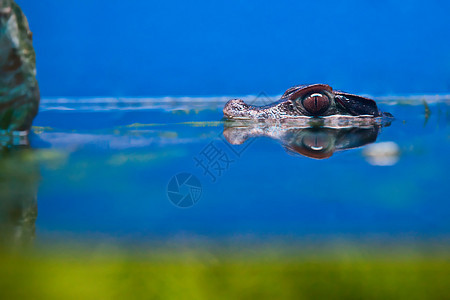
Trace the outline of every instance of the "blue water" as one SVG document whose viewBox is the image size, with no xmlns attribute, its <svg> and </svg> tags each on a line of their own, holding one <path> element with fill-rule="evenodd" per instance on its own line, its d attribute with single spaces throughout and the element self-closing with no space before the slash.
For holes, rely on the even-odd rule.
<svg viewBox="0 0 450 300">
<path fill-rule="evenodd" d="M 382 128 L 375 143 L 344 151 L 336 151 L 330 158 L 320 160 L 287 153 L 278 140 L 267 137 L 254 138 L 241 145 L 231 145 L 222 135 L 224 127 L 221 110 L 226 97 L 199 99 L 180 98 L 140 99 L 43 99 L 40 113 L 35 121 L 30 140 L 33 156 L 38 163 L 37 174 L 24 185 L 36 186 L 38 214 L 36 222 L 36 240 L 42 241 L 48 238 L 109 238 L 142 241 L 165 239 L 180 235 L 197 236 L 218 239 L 240 236 L 302 238 L 312 236 L 343 236 L 360 237 L 369 236 L 430 238 L 447 236 L 450 231 L 450 203 L 448 195 L 449 176 L 450 122 L 448 98 L 428 97 L 429 113 L 422 102 L 423 98 L 386 98 L 379 100 L 380 109 L 393 113 L 395 119 L 390 126 Z M 167 194 L 167 186 L 172 177 L 181 172 L 188 172 L 197 177 L 202 186 L 202 194 L 197 203 L 189 208 L 179 208 L 170 201 Z M 232 162 L 219 174 L 214 171 L 215 179 L 195 163 L 212 144 L 226 154 Z M 392 160 L 384 166 L 374 165 L 366 153 L 371 146 L 391 142 L 398 146 L 399 152 L 392 155 Z M 234 151 L 242 152 L 239 156 Z"/>
<path fill-rule="evenodd" d="M 449 1 L 424 1 L 420 0 L 400 1 L 235 1 L 133 1 L 78 0 L 74 1 L 48 0 L 17 0 L 29 20 L 37 57 L 38 78 L 43 97 L 61 96 L 78 97 L 103 96 L 213 95 L 231 95 L 256 94 L 263 90 L 271 94 L 282 93 L 287 87 L 302 83 L 325 82 L 338 89 L 378 95 L 395 94 L 450 92 L 450 21 L 448 17 Z"/>
</svg>

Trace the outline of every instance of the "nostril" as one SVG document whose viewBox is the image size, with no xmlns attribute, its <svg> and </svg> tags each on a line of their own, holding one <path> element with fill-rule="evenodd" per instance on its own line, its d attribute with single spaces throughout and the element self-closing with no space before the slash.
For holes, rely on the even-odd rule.
<svg viewBox="0 0 450 300">
<path fill-rule="evenodd" d="M 224 107 L 223 112 L 225 116 L 226 117 L 230 118 L 239 117 L 244 117 L 249 109 L 249 105 L 246 104 L 243 100 L 239 99 L 232 99 L 227 102 Z"/>
<path fill-rule="evenodd" d="M 225 105 L 223 111 L 224 115 L 229 117 L 235 115 L 239 110 L 240 112 L 240 102 L 243 100 L 237 99 L 231 99 L 233 100 L 229 100 Z"/>
<path fill-rule="evenodd" d="M 239 99 L 233 99 L 227 102 L 226 107 L 233 108 L 231 109 L 236 109 L 240 110 L 244 108 L 246 105 L 243 100 Z"/>
<path fill-rule="evenodd" d="M 234 100 L 230 100 L 230 104 L 231 103 L 233 107 L 240 108 L 242 108 L 245 104 L 243 100 L 239 99 L 232 99 Z"/>
</svg>

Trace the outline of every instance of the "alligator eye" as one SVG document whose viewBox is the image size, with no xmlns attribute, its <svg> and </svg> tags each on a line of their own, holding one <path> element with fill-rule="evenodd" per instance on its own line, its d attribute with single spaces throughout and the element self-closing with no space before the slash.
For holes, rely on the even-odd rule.
<svg viewBox="0 0 450 300">
<path fill-rule="evenodd" d="M 330 105 L 330 102 L 327 96 L 324 95 L 319 93 L 314 93 L 305 98 L 302 103 L 304 107 L 307 111 L 313 115 L 318 115 L 326 111 Z"/>
</svg>

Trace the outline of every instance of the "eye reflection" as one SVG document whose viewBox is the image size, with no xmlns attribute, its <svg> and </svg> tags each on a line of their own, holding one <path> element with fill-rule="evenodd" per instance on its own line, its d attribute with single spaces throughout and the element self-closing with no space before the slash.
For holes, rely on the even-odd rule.
<svg viewBox="0 0 450 300">
<path fill-rule="evenodd" d="M 332 142 L 332 136 L 326 133 L 328 132 L 313 130 L 309 131 L 305 130 L 301 142 L 305 147 L 310 149 L 314 151 L 321 151 L 325 150 L 330 147 L 333 143 Z"/>
<path fill-rule="evenodd" d="M 237 145 L 245 143 L 248 139 L 258 137 L 269 137 L 277 141 L 281 144 L 288 154 L 295 155 L 300 155 L 316 159 L 325 159 L 331 157 L 334 152 L 342 151 L 354 148 L 358 148 L 376 141 L 379 132 L 382 125 L 377 124 L 361 127 L 350 127 L 336 128 L 320 127 L 280 125 L 256 124 L 225 124 L 223 135 L 230 144 Z M 383 126 L 389 126 L 389 123 Z"/>
</svg>

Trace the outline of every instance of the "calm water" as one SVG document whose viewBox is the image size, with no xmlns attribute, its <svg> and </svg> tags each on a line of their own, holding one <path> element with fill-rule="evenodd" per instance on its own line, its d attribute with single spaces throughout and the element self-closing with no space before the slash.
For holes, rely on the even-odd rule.
<svg viewBox="0 0 450 300">
<path fill-rule="evenodd" d="M 29 138 L 30 147 L 18 146 L 4 150 L 0 158 L 3 170 L 1 179 L 3 200 L 1 210 L 4 243 L 11 244 L 32 241 L 37 245 L 53 240 L 107 240 L 147 242 L 190 236 L 211 239 L 263 239 L 278 238 L 290 240 L 308 238 L 348 237 L 353 238 L 377 237 L 399 239 L 446 239 L 450 231 L 449 169 L 450 132 L 449 97 L 397 97 L 378 100 L 382 109 L 392 113 L 396 120 L 384 128 L 307 130 L 301 127 L 290 131 L 285 128 L 246 129 L 231 128 L 222 121 L 221 109 L 226 98 L 94 99 L 44 99 L 32 133 Z M 179 206 L 170 201 L 168 191 L 169 180 L 179 173 L 192 174 L 191 187 L 181 186 L 179 192 L 183 196 L 189 194 L 190 198 L 172 198 Z M 16 137 L 16 144 L 25 143 Z M 169 189 L 175 192 L 173 182 Z M 310 158 L 300 153 L 316 157 Z"/>
</svg>

